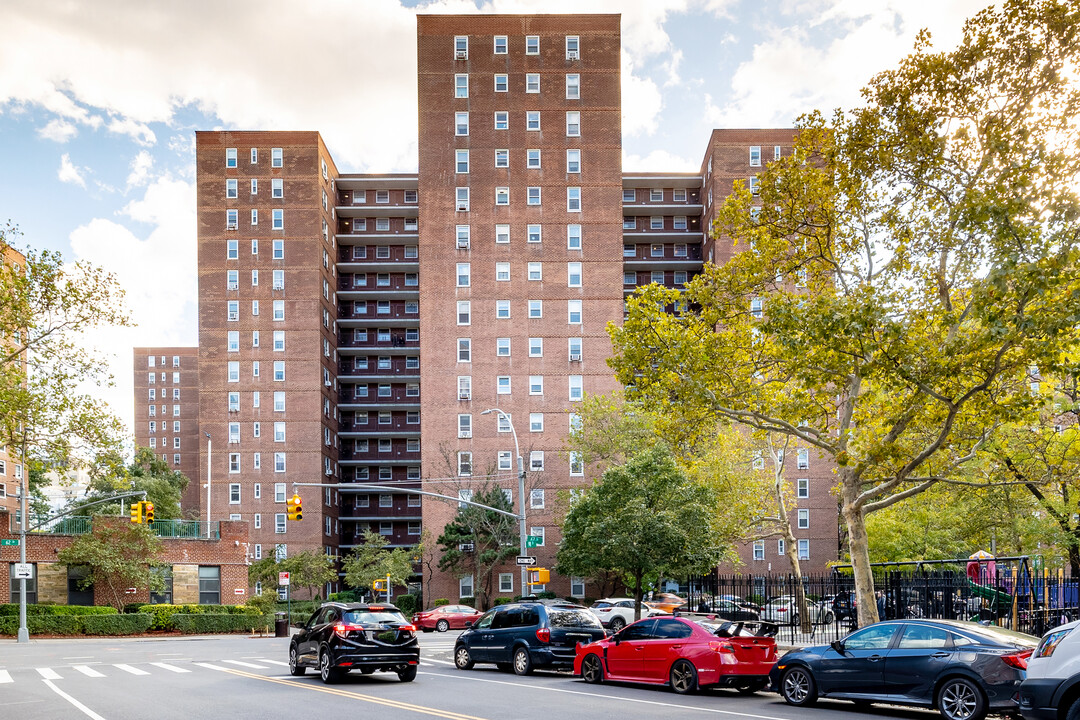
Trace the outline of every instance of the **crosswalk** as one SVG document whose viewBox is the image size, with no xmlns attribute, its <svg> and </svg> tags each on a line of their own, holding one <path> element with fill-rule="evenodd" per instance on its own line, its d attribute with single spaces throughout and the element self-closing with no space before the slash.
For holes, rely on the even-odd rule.
<svg viewBox="0 0 1080 720">
<path fill-rule="evenodd" d="M 45 667 L 18 669 L 0 669 L 0 686 L 14 684 L 18 681 L 33 680 L 45 680 L 52 681 L 76 678 L 125 678 L 133 676 L 148 676 L 156 673 L 175 674 L 189 674 L 200 668 L 212 670 L 228 670 L 230 666 L 254 670 L 271 670 L 276 672 L 289 666 L 287 662 L 260 657 L 241 660 L 231 659 L 224 659 L 213 662 L 186 662 L 106 663 L 89 663 L 52 667 Z"/>
</svg>

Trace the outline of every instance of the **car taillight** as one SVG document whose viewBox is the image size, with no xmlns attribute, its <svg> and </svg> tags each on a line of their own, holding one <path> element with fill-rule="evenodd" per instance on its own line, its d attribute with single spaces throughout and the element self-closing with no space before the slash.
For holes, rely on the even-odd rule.
<svg viewBox="0 0 1080 720">
<path fill-rule="evenodd" d="M 340 622 L 339 622 L 334 625 L 334 633 L 341 638 L 347 637 L 348 633 L 358 631 L 363 632 L 363 626 Z"/>
<path fill-rule="evenodd" d="M 788 608 L 784 607 L 781 607 L 776 609 L 777 611 L 783 613 L 788 611 Z"/>
<path fill-rule="evenodd" d="M 546 628 L 539 628 L 536 632 L 536 636 L 540 642 L 544 643 L 548 643 L 550 640 L 550 629 Z"/>
<path fill-rule="evenodd" d="M 721 653 L 727 652 L 728 653 L 734 653 L 734 648 L 732 644 L 728 642 L 721 642 L 711 641 L 709 644 L 710 649 L 716 652 Z"/>
<path fill-rule="evenodd" d="M 1026 670 L 1028 666 L 1028 659 L 1034 651 L 1030 650 L 1014 653 L 1001 656 L 1001 659 L 1008 665 L 1017 669 Z"/>
<path fill-rule="evenodd" d="M 399 628 L 400 630 L 405 631 L 412 632 L 416 632 L 417 628 L 415 625 L 404 625 Z"/>
</svg>

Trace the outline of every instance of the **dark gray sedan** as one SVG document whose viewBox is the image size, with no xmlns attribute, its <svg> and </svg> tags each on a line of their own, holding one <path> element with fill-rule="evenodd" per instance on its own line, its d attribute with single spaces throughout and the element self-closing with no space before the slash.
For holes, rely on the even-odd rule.
<svg viewBox="0 0 1080 720">
<path fill-rule="evenodd" d="M 1016 712 L 1016 697 L 1029 656 L 1038 643 L 1038 638 L 1009 630 L 961 621 L 910 620 L 881 622 L 859 630 L 827 646 L 811 647 L 786 653 L 773 667 L 769 679 L 787 703 L 797 706 L 808 706 L 820 698 L 846 699 L 865 706 L 875 702 L 936 708 L 947 720 L 982 720 L 988 712 Z"/>
</svg>

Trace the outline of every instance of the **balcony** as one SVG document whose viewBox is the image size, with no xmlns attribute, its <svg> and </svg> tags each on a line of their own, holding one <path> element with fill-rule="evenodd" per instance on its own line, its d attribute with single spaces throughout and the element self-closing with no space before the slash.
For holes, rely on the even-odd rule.
<svg viewBox="0 0 1080 720">
<path fill-rule="evenodd" d="M 662 255 L 653 255 L 650 245 L 641 244 L 636 248 L 634 257 L 623 255 L 623 266 L 625 271 L 678 270 L 699 270 L 702 265 L 702 250 L 700 245 L 689 245 L 685 256 L 675 256 L 673 247 L 665 247 Z"/>
<path fill-rule="evenodd" d="M 406 230 L 398 223 L 391 221 L 389 231 L 375 231 L 369 222 L 366 230 L 354 230 L 350 224 L 340 224 L 336 239 L 338 245 L 347 247 L 357 245 L 390 245 L 394 246 L 417 245 L 419 237 L 416 229 Z"/>
<path fill-rule="evenodd" d="M 410 367 L 405 359 L 400 357 L 391 357 L 389 366 L 380 366 L 377 359 L 369 360 L 365 367 L 357 367 L 354 361 L 344 362 L 339 363 L 337 373 L 339 381 L 344 382 L 359 380 L 390 378 L 404 382 L 419 382 L 420 375 L 419 367 Z"/>
</svg>

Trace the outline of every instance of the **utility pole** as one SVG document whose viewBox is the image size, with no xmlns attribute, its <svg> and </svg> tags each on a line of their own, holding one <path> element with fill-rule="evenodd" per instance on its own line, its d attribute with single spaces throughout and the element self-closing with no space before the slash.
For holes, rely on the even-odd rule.
<svg viewBox="0 0 1080 720">
<path fill-rule="evenodd" d="M 206 498 L 206 535 L 207 539 L 211 539 L 211 491 L 212 480 L 211 469 L 212 447 L 212 439 L 209 432 L 203 432 L 208 439 L 207 450 L 207 480 L 206 487 L 207 491 Z"/>
<path fill-rule="evenodd" d="M 20 539 L 20 560 L 21 564 L 26 564 L 26 548 L 28 520 L 27 515 L 28 478 L 29 470 L 26 460 L 27 454 L 27 430 L 24 416 L 22 431 L 22 449 L 20 461 L 22 469 L 20 481 L 20 502 L 21 516 Z M 20 578 L 20 595 L 19 626 L 17 638 L 17 643 L 29 643 L 29 636 L 27 622 L 26 578 Z"/>
<path fill-rule="evenodd" d="M 481 416 L 494 412 L 498 413 L 499 417 L 504 418 L 510 427 L 515 448 L 515 453 L 517 458 L 519 493 L 519 555 L 524 557 L 527 553 L 526 514 L 525 485 L 525 472 L 523 459 L 520 452 L 517 435 L 511 417 L 499 408 L 491 408 L 481 412 Z M 521 596 L 528 595 L 528 570 L 526 566 L 520 566 Z"/>
</svg>

